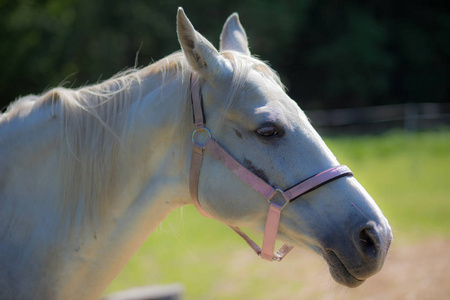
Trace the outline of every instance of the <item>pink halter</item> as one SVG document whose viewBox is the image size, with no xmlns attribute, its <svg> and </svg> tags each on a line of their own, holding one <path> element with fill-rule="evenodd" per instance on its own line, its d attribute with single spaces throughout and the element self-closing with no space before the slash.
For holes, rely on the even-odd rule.
<svg viewBox="0 0 450 300">
<path fill-rule="evenodd" d="M 191 94 L 195 129 L 192 135 L 193 148 L 191 160 L 189 184 L 191 197 L 200 213 L 207 217 L 211 217 L 201 206 L 198 199 L 198 186 L 203 156 L 205 151 L 221 162 L 237 176 L 264 197 L 269 202 L 269 212 L 267 217 L 263 241 L 262 249 L 239 228 L 234 226 L 228 226 L 244 239 L 253 250 L 264 259 L 270 261 L 274 260 L 281 261 L 288 252 L 294 247 L 288 244 L 284 244 L 275 254 L 274 251 L 275 244 L 281 212 L 285 206 L 296 198 L 329 182 L 344 176 L 353 176 L 353 174 L 347 166 L 342 165 L 333 167 L 303 181 L 285 191 L 273 187 L 246 168 L 232 157 L 219 143 L 212 139 L 210 131 L 206 128 L 203 113 L 200 86 L 198 78 L 191 79 Z M 196 135 L 201 132 L 205 132 L 208 136 L 204 144 L 199 144 L 196 140 Z M 282 197 L 274 197 L 278 194 Z"/>
</svg>

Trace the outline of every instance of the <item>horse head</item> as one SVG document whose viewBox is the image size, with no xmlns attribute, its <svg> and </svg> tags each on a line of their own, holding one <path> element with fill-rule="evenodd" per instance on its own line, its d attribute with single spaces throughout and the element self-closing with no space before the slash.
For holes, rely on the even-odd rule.
<svg viewBox="0 0 450 300">
<path fill-rule="evenodd" d="M 338 161 L 311 125 L 304 113 L 288 95 L 275 72 L 262 62 L 250 55 L 246 34 L 236 14 L 231 15 L 225 24 L 221 35 L 220 52 L 208 40 L 195 30 L 182 9 L 178 10 L 178 37 L 186 59 L 200 85 L 204 117 L 208 130 L 194 138 L 201 140 L 215 139 L 241 165 L 271 186 L 280 190 L 285 190 L 308 178 L 325 170 L 339 165 Z M 282 211 L 278 227 L 278 238 L 294 245 L 306 246 L 321 255 L 329 265 L 330 273 L 337 282 L 350 287 L 358 286 L 366 279 L 380 270 L 387 254 L 392 238 L 390 226 L 375 202 L 354 177 L 343 176 L 291 200 Z M 200 207 L 209 215 L 229 225 L 248 227 L 261 231 L 265 229 L 269 206 L 267 199 L 236 175 L 215 156 L 204 154 L 198 181 L 198 199 Z"/>
</svg>

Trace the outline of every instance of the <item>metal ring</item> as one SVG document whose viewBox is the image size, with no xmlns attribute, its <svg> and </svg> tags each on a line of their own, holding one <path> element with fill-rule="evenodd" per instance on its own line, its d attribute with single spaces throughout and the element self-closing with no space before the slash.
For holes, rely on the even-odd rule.
<svg viewBox="0 0 450 300">
<path fill-rule="evenodd" d="M 212 137 L 211 133 L 208 129 L 204 127 L 200 127 L 200 128 L 195 129 L 192 134 L 192 143 L 200 147 L 203 147 L 207 144 L 200 144 L 195 141 L 195 137 L 196 133 L 201 132 L 207 132 L 209 136 L 209 139 L 213 138 Z"/>
<path fill-rule="evenodd" d="M 269 199 L 267 200 L 269 204 L 271 204 L 273 203 L 272 200 L 275 196 L 278 191 L 286 202 L 282 205 L 275 203 L 280 206 L 282 210 L 290 201 L 285 197 L 284 191 L 278 188 L 277 187 Z"/>
</svg>

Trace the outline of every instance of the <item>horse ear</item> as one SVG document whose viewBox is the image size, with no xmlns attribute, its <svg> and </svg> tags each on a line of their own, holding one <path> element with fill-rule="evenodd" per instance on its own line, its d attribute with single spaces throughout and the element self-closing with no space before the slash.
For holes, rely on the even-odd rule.
<svg viewBox="0 0 450 300">
<path fill-rule="evenodd" d="M 234 50 L 246 55 L 250 55 L 250 49 L 249 51 L 247 36 L 245 31 L 239 20 L 239 17 L 237 13 L 233 13 L 227 20 L 224 25 L 221 35 L 220 40 L 220 51 L 229 50 Z"/>
<path fill-rule="evenodd" d="M 180 44 L 186 58 L 190 66 L 196 71 L 207 77 L 210 77 L 219 73 L 225 68 L 227 68 L 227 64 L 225 60 L 210 42 L 199 33 L 196 31 L 184 12 L 184 10 L 180 7 L 177 14 L 177 31 Z"/>
</svg>

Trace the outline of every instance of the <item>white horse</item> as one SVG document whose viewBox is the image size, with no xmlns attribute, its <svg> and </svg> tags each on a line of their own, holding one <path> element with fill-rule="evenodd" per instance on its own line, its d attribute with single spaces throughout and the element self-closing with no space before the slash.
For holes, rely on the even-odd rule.
<svg viewBox="0 0 450 300">
<path fill-rule="evenodd" d="M 390 226 L 373 200 L 347 169 L 327 184 L 323 176 L 300 197 L 298 182 L 326 170 L 328 174 L 334 174 L 338 162 L 293 100 L 287 96 L 277 75 L 264 63 L 250 55 L 245 33 L 235 13 L 228 19 L 221 34 L 220 52 L 192 27 L 183 10 L 178 9 L 178 36 L 183 51 L 171 55 L 143 69 L 131 71 L 99 84 L 74 90 L 57 88 L 39 96 L 27 96 L 14 102 L 0 118 L 0 299 L 94 299 L 98 297 L 162 220 L 174 209 L 189 204 L 196 204 L 204 213 L 233 227 L 242 226 L 273 233 L 290 244 L 310 247 L 325 259 L 335 280 L 347 286 L 357 286 L 382 268 L 392 237 Z M 193 129 L 191 98 L 202 103 L 206 125 L 197 125 L 193 148 L 191 140 Z M 190 167 L 193 149 L 201 150 L 203 165 Z M 219 148 L 230 153 L 221 157 L 209 148 L 210 141 L 216 141 Z M 191 168 L 198 168 L 197 179 L 191 179 L 192 198 L 189 191 Z M 295 191 L 289 193 L 273 187 L 288 188 L 296 185 Z M 262 195 L 262 188 L 268 188 L 268 195 Z M 224 156 L 233 164 L 221 162 Z M 252 185 L 248 178 L 258 181 Z"/>
</svg>

